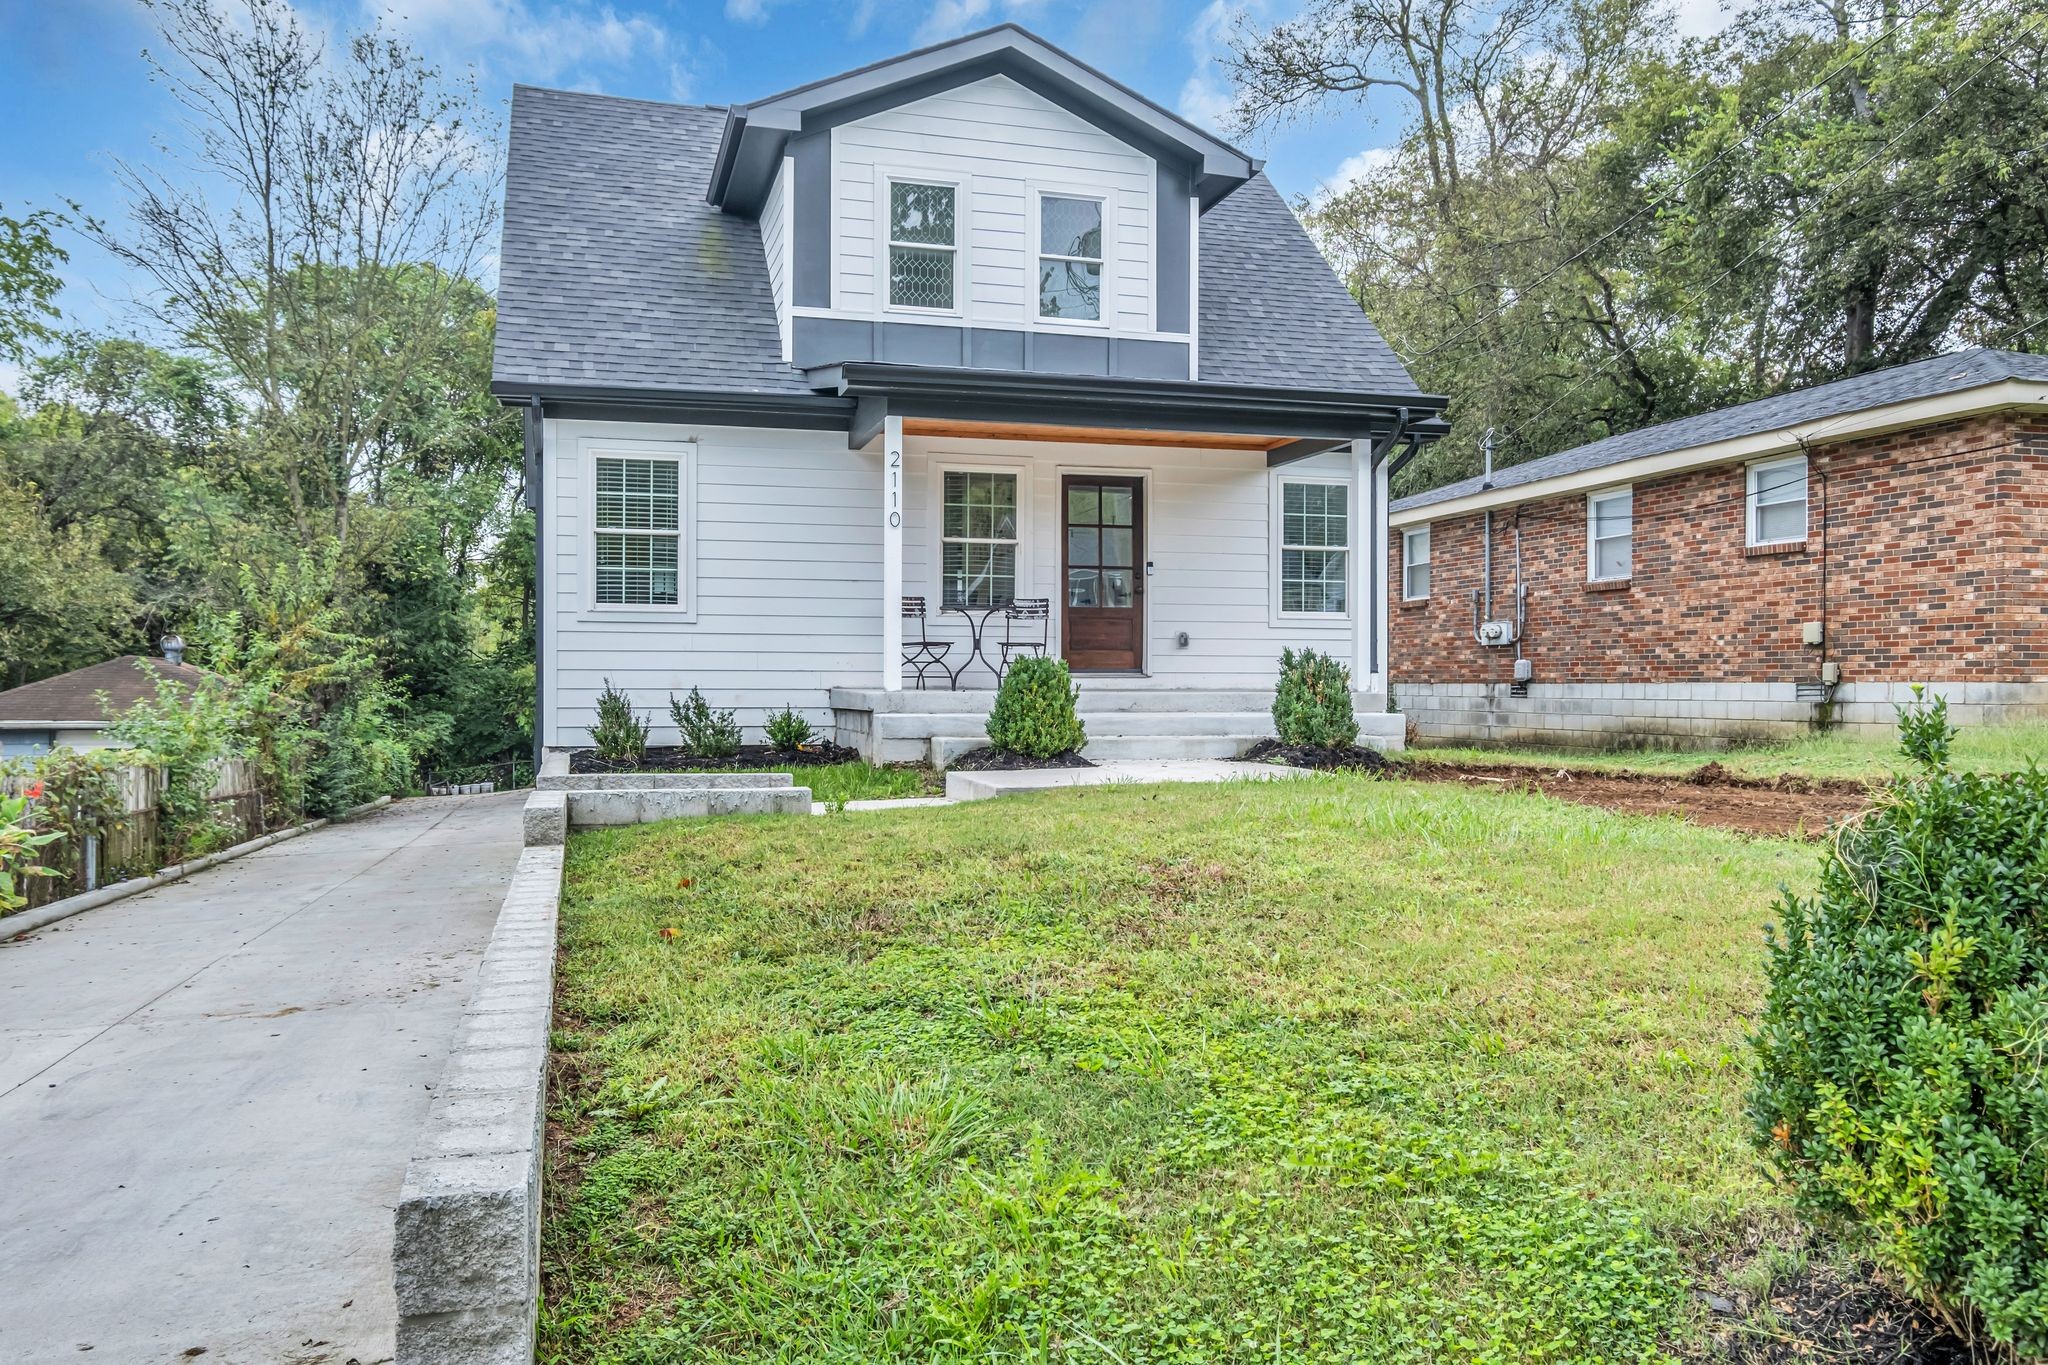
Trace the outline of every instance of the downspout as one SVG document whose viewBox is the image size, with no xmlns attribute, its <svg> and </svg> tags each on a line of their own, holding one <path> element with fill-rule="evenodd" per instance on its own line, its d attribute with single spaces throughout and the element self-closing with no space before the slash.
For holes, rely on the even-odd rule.
<svg viewBox="0 0 2048 1365">
<path fill-rule="evenodd" d="M 1385 438 L 1373 446 L 1367 468 L 1368 487 L 1359 490 L 1359 504 L 1374 506 L 1374 532 L 1379 533 L 1369 577 L 1366 600 L 1358 604 L 1358 627 L 1366 632 L 1370 645 L 1367 657 L 1371 672 L 1379 675 L 1387 692 L 1391 695 L 1390 658 L 1384 657 L 1391 642 L 1383 637 L 1379 626 L 1382 608 L 1388 589 L 1385 580 L 1391 549 L 1387 507 L 1379 505 L 1376 473 L 1383 464 L 1387 467 L 1390 500 L 1392 477 L 1415 451 L 1417 439 L 1411 434 L 1407 451 L 1392 464 L 1386 462 L 1394 446 L 1402 439 L 1410 420 L 1410 408 L 1398 408 L 1393 426 Z"/>
<path fill-rule="evenodd" d="M 544 589 L 544 566 L 548 557 L 545 546 L 541 484 L 543 461 L 543 412 L 539 398 L 529 398 L 523 410 L 523 462 L 526 504 L 534 515 L 534 579 L 535 708 L 534 712 L 532 749 L 536 780 L 544 758 L 546 678 L 545 657 L 545 632 L 547 594 Z"/>
<path fill-rule="evenodd" d="M 1489 507 L 1483 514 L 1482 589 L 1475 592 L 1473 597 L 1474 617 L 1472 632 L 1475 643 L 1484 643 L 1480 633 L 1481 622 L 1492 620 L 1492 511 Z M 1494 428 L 1488 428 L 1482 440 L 1484 467 L 1482 491 L 1489 490 L 1493 487 Z"/>
</svg>

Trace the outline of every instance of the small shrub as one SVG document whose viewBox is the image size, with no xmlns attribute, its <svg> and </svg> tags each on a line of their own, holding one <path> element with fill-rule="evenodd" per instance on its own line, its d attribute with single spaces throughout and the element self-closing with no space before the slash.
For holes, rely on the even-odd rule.
<svg viewBox="0 0 2048 1365">
<path fill-rule="evenodd" d="M 679 733 L 681 745 L 690 755 L 709 760 L 725 760 L 737 755 L 741 749 L 742 731 L 732 710 L 715 711 L 709 706 L 698 688 L 693 687 L 686 702 L 678 702 L 671 694 L 670 707 L 672 719 Z"/>
<path fill-rule="evenodd" d="M 1912 703 L 1896 707 L 1901 752 L 1924 770 L 1946 768 L 1958 730 L 1949 723 L 1946 699 L 1938 696 L 1931 703 L 1925 700 L 1925 688 L 1918 683 L 1911 688 L 1914 699 Z"/>
<path fill-rule="evenodd" d="M 1359 729 L 1353 708 L 1350 672 L 1332 657 L 1313 650 L 1295 651 L 1287 648 L 1281 656 L 1281 672 L 1272 711 L 1278 737 L 1285 744 L 1318 747 L 1348 746 L 1356 741 Z"/>
<path fill-rule="evenodd" d="M 598 757 L 611 762 L 637 763 L 646 752 L 648 727 L 645 717 L 635 712 L 629 697 L 606 678 L 597 705 L 598 722 L 590 729 L 591 740 Z"/>
<path fill-rule="evenodd" d="M 1025 656 L 1013 661 L 1004 677 L 986 725 L 991 745 L 1000 750 L 1036 758 L 1046 758 L 1082 748 L 1087 738 L 1076 709 L 1077 692 L 1065 661 L 1043 656 Z"/>
<path fill-rule="evenodd" d="M 787 705 L 783 710 L 771 716 L 764 727 L 769 744 L 776 749 L 785 751 L 796 750 L 813 739 L 814 731 L 809 721 Z"/>
<path fill-rule="evenodd" d="M 2038 768 L 1997 776 L 1950 773 L 1943 762 L 1951 736 L 1943 705 L 1917 703 L 1901 711 L 1902 750 L 1924 765 L 1918 776 L 1895 781 L 1875 810 L 1842 831 L 1823 858 L 1819 890 L 1811 900 L 1786 893 L 1777 903 L 1778 925 L 1767 934 L 1768 999 L 1753 1044 L 1758 1062 L 1750 1106 L 1755 1142 L 1795 1191 L 1804 1212 L 1842 1225 L 1911 1290 L 1967 1333 L 1974 1328 L 2014 1357 L 2048 1355 L 2048 1108 L 2042 1072 L 2048 1029 L 2048 775 Z"/>
<path fill-rule="evenodd" d="M 0 916 L 18 910 L 27 905 L 24 877 L 57 877 L 59 872 L 35 862 L 37 851 L 63 838 L 63 831 L 39 831 L 28 824 L 29 797 L 0 795 Z M 38 783 L 30 788 L 31 795 L 41 795 L 42 787 Z"/>
</svg>

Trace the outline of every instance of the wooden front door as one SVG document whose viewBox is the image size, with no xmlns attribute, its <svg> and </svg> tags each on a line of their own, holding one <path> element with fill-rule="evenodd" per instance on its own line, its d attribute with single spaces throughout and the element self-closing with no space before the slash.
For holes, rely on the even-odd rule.
<svg viewBox="0 0 2048 1365">
<path fill-rule="evenodd" d="M 1063 574 L 1066 596 L 1062 615 L 1063 657 L 1075 670 L 1137 670 L 1142 668 L 1144 567 L 1142 479 L 1084 475 L 1069 475 L 1063 479 Z"/>
</svg>

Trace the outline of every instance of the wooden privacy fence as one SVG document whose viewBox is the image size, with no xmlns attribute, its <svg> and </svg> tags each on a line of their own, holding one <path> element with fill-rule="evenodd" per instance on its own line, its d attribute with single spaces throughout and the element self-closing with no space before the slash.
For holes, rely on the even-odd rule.
<svg viewBox="0 0 2048 1365">
<path fill-rule="evenodd" d="M 85 832 L 81 840 L 63 839 L 45 847 L 37 860 L 63 875 L 27 879 L 24 889 L 29 909 L 113 882 L 151 874 L 165 865 L 158 807 L 164 784 L 163 769 L 133 764 L 115 770 L 122 813 Z M 208 799 L 231 832 L 228 842 L 236 844 L 265 832 L 265 813 L 255 765 L 245 759 L 226 759 Z M 34 775 L 0 776 L 0 793 L 19 796 L 39 780 Z"/>
</svg>

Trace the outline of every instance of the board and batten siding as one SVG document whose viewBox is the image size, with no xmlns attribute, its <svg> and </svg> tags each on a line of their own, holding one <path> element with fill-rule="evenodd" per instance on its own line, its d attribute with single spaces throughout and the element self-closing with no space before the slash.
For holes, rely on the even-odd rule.
<svg viewBox="0 0 2048 1365">
<path fill-rule="evenodd" d="M 760 215 L 759 223 L 770 286 L 778 323 L 783 359 L 787 363 L 792 357 L 792 319 L 791 306 L 792 272 L 791 190 L 794 173 L 793 160 L 785 156 L 772 183 Z"/>
<path fill-rule="evenodd" d="M 547 628 L 544 633 L 545 744 L 582 746 L 605 678 L 628 690 L 653 725 L 653 743 L 674 742 L 666 701 L 699 686 L 713 706 L 734 708 L 754 743 L 768 715 L 791 704 L 822 728 L 830 725 L 829 687 L 880 685 L 880 450 L 848 451 L 841 433 L 550 420 L 546 423 Z M 937 504 L 946 467 L 1008 468 L 1021 475 L 1023 515 L 1019 595 L 1052 599 L 1051 638 L 1057 653 L 1061 592 L 1061 479 L 1067 473 L 1140 475 L 1145 481 L 1147 557 L 1156 566 L 1144 598 L 1146 671 L 1161 687 L 1270 688 L 1282 647 L 1305 645 L 1344 655 L 1351 649 L 1351 618 L 1317 621 L 1282 618 L 1275 612 L 1272 498 L 1279 484 L 1258 452 L 914 438 L 906 442 L 905 593 L 927 598 L 933 637 L 957 640 L 948 662 L 957 666 L 967 650 L 965 621 L 939 613 Z M 590 458 L 605 445 L 642 442 L 688 453 L 683 562 L 690 582 L 677 609 L 599 609 L 590 579 Z M 1348 460 L 1334 453 L 1288 466 L 1286 476 L 1346 480 Z M 979 667 L 965 685 L 989 687 L 994 679 Z"/>
<path fill-rule="evenodd" d="M 1151 158 L 1004 76 L 995 76 L 841 125 L 832 130 L 833 315 L 918 322 L 920 316 L 886 308 L 886 179 L 923 177 L 959 183 L 961 317 L 922 320 L 1025 329 L 1058 325 L 1060 329 L 1148 337 L 1154 335 L 1154 165 Z M 1106 282 L 1103 327 L 1046 323 L 1037 316 L 1035 192 L 1099 196 L 1104 202 Z"/>
</svg>

